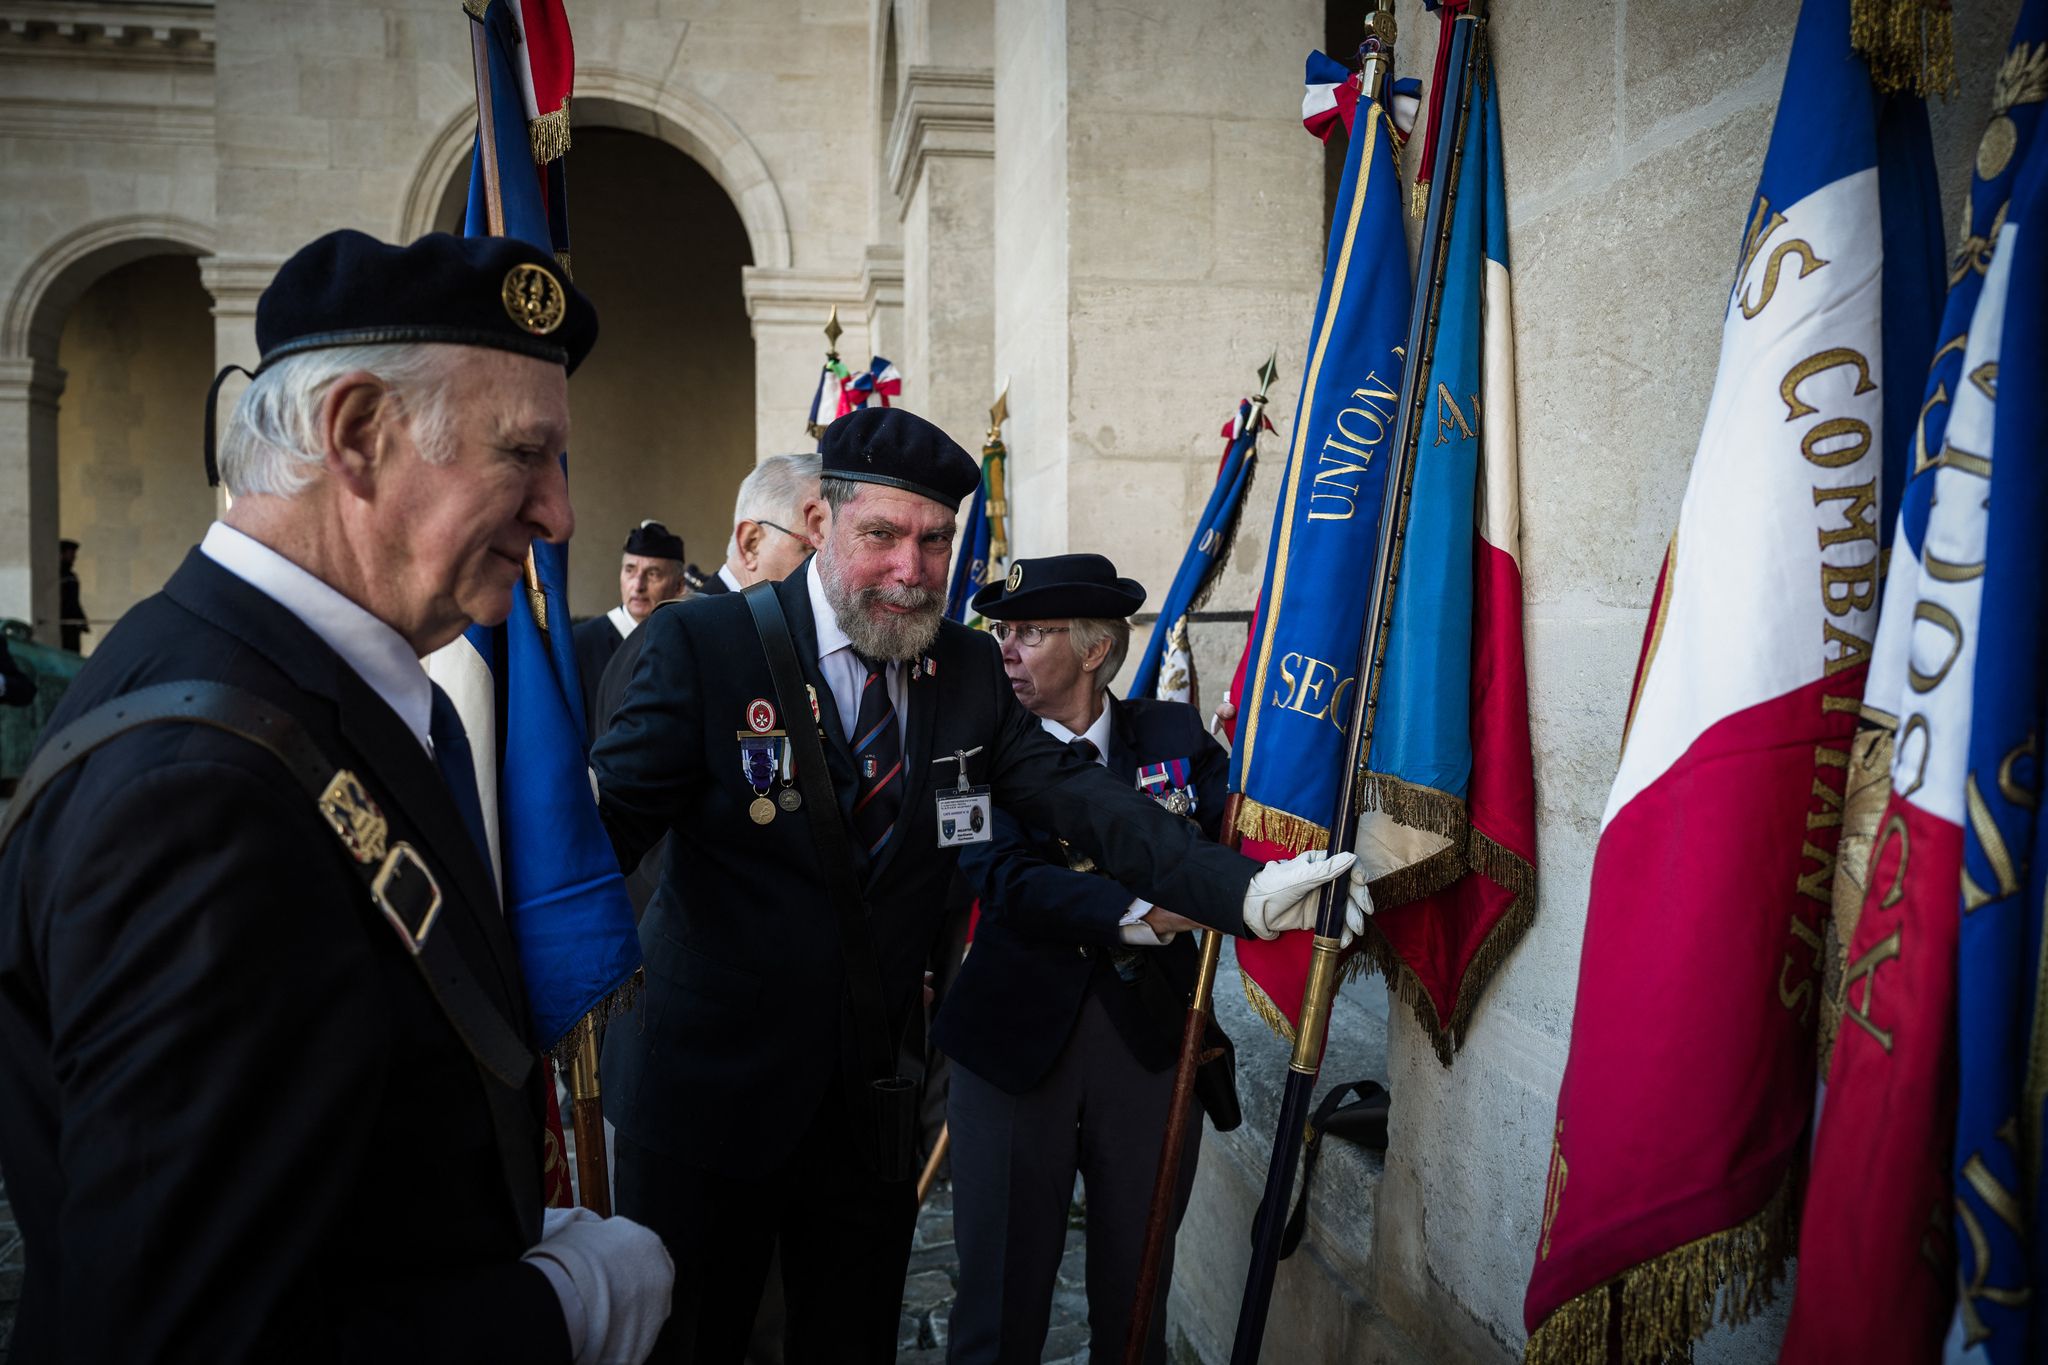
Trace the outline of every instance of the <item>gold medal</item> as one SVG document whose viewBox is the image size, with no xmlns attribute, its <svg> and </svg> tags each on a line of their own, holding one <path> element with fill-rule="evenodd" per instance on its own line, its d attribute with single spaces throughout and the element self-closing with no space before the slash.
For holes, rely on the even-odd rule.
<svg viewBox="0 0 2048 1365">
<path fill-rule="evenodd" d="M 750 817 L 757 825 L 766 825 L 776 817 L 776 804 L 765 796 L 760 796 L 750 803 L 749 810 Z"/>
<path fill-rule="evenodd" d="M 799 809 L 802 803 L 802 798 L 796 789 L 792 787 L 785 787 L 778 793 L 776 800 L 783 810 L 787 812 L 794 812 Z"/>
</svg>

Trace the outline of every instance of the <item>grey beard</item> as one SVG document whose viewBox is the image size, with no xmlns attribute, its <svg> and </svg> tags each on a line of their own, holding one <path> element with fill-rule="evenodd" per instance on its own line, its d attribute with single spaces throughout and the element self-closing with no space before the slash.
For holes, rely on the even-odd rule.
<svg viewBox="0 0 2048 1365">
<path fill-rule="evenodd" d="M 943 602 L 937 594 L 918 588 L 865 588 L 849 591 L 838 576 L 838 567 L 827 552 L 821 552 L 814 561 L 824 593 L 838 624 L 858 654 L 877 661 L 909 660 L 923 654 L 935 640 L 942 620 Z M 910 615 L 874 615 L 871 608 L 883 602 L 915 609 Z"/>
</svg>

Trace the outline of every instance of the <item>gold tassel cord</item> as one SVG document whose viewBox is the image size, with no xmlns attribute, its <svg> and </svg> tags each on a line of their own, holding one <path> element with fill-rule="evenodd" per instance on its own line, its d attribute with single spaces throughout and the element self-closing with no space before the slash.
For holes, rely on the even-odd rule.
<svg viewBox="0 0 2048 1365">
<path fill-rule="evenodd" d="M 1609 1365 L 1615 1300 L 1620 1299 L 1619 1365 L 1652 1365 L 1674 1357 L 1689 1358 L 1690 1344 L 1704 1336 L 1717 1319 L 1731 1328 L 1747 1322 L 1772 1300 L 1797 1241 L 1797 1209 L 1793 1182 L 1789 1174 L 1761 1210 L 1730 1228 L 1681 1245 L 1582 1292 L 1551 1313 L 1528 1338 L 1523 1365 Z"/>
</svg>

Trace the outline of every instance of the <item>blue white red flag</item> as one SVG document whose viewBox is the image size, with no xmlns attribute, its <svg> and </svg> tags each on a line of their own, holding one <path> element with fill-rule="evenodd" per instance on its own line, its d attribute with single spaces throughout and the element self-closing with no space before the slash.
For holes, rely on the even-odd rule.
<svg viewBox="0 0 2048 1365">
<path fill-rule="evenodd" d="M 1884 452 L 1904 450 L 1935 334 L 1941 265 L 1939 213 L 1925 109 L 1916 97 L 1882 97 L 1851 41 L 1851 0 L 1806 0 L 1799 16 L 1771 138 L 1726 299 L 1718 370 L 1675 531 L 1653 597 L 1620 757 L 1595 854 L 1569 1053 L 1560 1089 L 1541 1221 L 1525 1306 L 1529 1365 L 1672 1359 L 1719 1321 L 1744 1322 L 1769 1300 L 1794 1244 L 1799 1178 L 1813 1106 L 1823 924 L 1831 902 L 1849 743 L 1877 623 Z M 1859 1289 L 1845 1306 L 1880 1324 L 1893 1301 Z"/>
<path fill-rule="evenodd" d="M 583 707 L 570 633 L 567 591 L 567 543 L 534 542 L 531 573 L 503 627 L 477 627 L 429 660 L 429 670 L 454 699 L 470 737 L 495 858 L 499 865 L 508 927 L 517 946 L 536 1044 L 549 1051 L 569 1041 L 579 1021 L 614 1000 L 641 967 L 639 942 L 625 885 L 597 813 L 587 775 Z M 489 40 L 490 91 L 505 232 L 549 250 L 567 239 L 561 212 L 550 213 L 548 173 L 535 163 L 520 72 L 539 36 L 533 29 L 520 42 L 517 11 L 504 0 L 492 0 L 477 18 Z M 467 235 L 489 232 L 481 145 L 472 167 Z"/>
<path fill-rule="evenodd" d="M 1128 694 L 1131 699 L 1152 698 L 1189 702 L 1193 692 L 1193 665 L 1187 637 L 1187 616 L 1203 604 L 1226 560 L 1234 540 L 1245 494 L 1255 474 L 1258 439 L 1262 431 L 1274 429 L 1262 412 L 1256 425 L 1250 420 L 1255 404 L 1247 397 L 1221 428 L 1224 450 L 1210 496 L 1196 524 L 1195 532 L 1161 606 L 1151 634 L 1140 656 Z"/>
<path fill-rule="evenodd" d="M 1966 1275 L 2000 1260 L 1980 1215 L 1995 1197 L 1994 1171 L 2009 1170 L 1998 1135 L 2013 1097 L 1997 1070 L 1993 1001 L 1960 1001 L 1958 939 L 1979 924 L 1965 868 L 1966 830 L 1998 832 L 1972 727 L 1986 685 L 1985 664 L 2005 664 L 1985 647 L 2015 626 L 1987 615 L 1987 508 L 2004 495 L 1991 481 L 2000 431 L 2001 360 L 2012 262 L 2001 236 L 2021 166 L 2035 153 L 2041 98 L 2048 93 L 2048 2 L 2029 0 L 1993 97 L 1995 112 L 1977 152 L 1968 231 L 1954 258 L 1938 344 L 1917 415 L 1861 715 L 1872 727 L 1860 735 L 1849 781 L 1869 798 L 1852 802 L 1844 837 L 1858 877 L 1835 901 L 1837 934 L 1846 947 L 1833 997 L 1837 1021 L 1800 1235 L 1798 1287 L 1784 1353 L 1786 1361 L 1930 1359 L 1952 1327 L 1959 1252 Z M 1976 1046 L 1958 1067 L 1958 1008 L 1975 1021 Z M 1888 1305 L 1882 1323 L 1837 1301 L 1843 1293 Z M 1995 1311 L 1995 1295 L 1965 1294 L 1969 1312 Z M 1958 1077 L 1974 1095 L 1968 1116 L 1958 1116 Z M 1952 1156 L 1977 1162 L 1953 1185 Z M 1965 1243 L 1938 1234 L 1953 1216 Z M 2031 106 L 2016 97 L 2036 70 Z M 1970 1150 L 1956 1149 L 1960 1121 Z"/>
<path fill-rule="evenodd" d="M 1007 403 L 1001 398 L 992 412 L 993 421 L 984 444 L 981 476 L 957 540 L 958 547 L 949 583 L 945 613 L 948 620 L 978 625 L 970 603 L 982 586 L 1007 572 L 1008 544 L 1007 509 L 1005 496 L 1007 451 L 1001 435 L 1001 420 Z"/>
<path fill-rule="evenodd" d="M 871 401 L 878 401 L 882 407 L 890 407 L 890 398 L 900 396 L 902 388 L 902 375 L 893 363 L 880 356 L 873 356 L 868 370 L 852 378 L 843 391 L 843 410 L 841 414 L 866 407 Z"/>
<path fill-rule="evenodd" d="M 807 421 L 807 434 L 820 442 L 826 426 L 845 411 L 845 396 L 847 387 L 852 381 L 851 372 L 835 351 L 828 350 L 810 406 Z"/>
</svg>

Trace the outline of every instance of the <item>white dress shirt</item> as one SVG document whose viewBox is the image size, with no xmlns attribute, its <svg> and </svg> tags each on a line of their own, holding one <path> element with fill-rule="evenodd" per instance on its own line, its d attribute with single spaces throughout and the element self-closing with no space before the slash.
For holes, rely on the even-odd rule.
<svg viewBox="0 0 2048 1365">
<path fill-rule="evenodd" d="M 617 630 L 622 639 L 629 637 L 638 624 L 623 605 L 612 607 L 606 616 Z"/>
<path fill-rule="evenodd" d="M 211 525 L 199 548 L 203 554 L 289 611 L 341 657 L 398 716 L 427 752 L 431 755 L 432 684 L 410 645 L 392 627 L 318 577 L 243 532 L 218 521 Z"/>
<path fill-rule="evenodd" d="M 722 582 L 733 592 L 743 591 L 744 586 L 728 564 L 722 564 L 718 570 L 716 576 Z"/>
<path fill-rule="evenodd" d="M 833 696 L 843 735 L 851 742 L 855 735 L 861 697 L 866 685 L 866 671 L 825 596 L 815 559 L 806 571 L 808 591 L 818 638 L 818 663 Z M 886 667 L 886 684 L 899 727 L 899 738 L 907 741 L 907 668 L 904 661 L 890 661 Z"/>
<path fill-rule="evenodd" d="M 1100 766 L 1108 767 L 1112 716 L 1107 703 L 1083 735 L 1077 735 L 1061 723 L 1048 717 L 1040 717 L 1042 729 L 1062 743 L 1071 745 L 1077 738 L 1085 738 L 1094 745 L 1096 752 L 1095 762 Z M 1141 898 L 1134 898 L 1120 921 L 1120 933 L 1125 942 L 1134 946 L 1158 946 L 1171 941 L 1173 936 L 1170 932 L 1162 938 L 1148 925 L 1141 922 L 1144 916 L 1154 908 L 1153 904 Z"/>
</svg>

